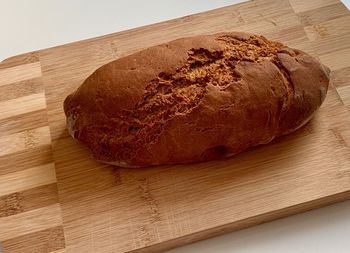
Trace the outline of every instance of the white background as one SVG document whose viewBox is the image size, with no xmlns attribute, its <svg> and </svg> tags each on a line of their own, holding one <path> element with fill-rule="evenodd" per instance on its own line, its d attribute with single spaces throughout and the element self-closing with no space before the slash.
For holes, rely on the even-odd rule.
<svg viewBox="0 0 350 253">
<path fill-rule="evenodd" d="M 119 31 L 220 7 L 236 3 L 239 0 L 218 0 L 214 1 L 184 0 L 150 0 L 146 1 L 140 0 L 116 1 L 107 0 L 103 1 L 81 0 L 70 1 L 66 0 L 0 0 L 0 60 L 18 54 Z M 172 250 L 172 253 L 196 252 L 205 253 L 213 252 L 218 253 L 302 253 L 323 252 L 350 253 L 350 201 L 304 213 L 210 239 Z M 350 0 L 344 2 L 350 7 Z"/>
</svg>

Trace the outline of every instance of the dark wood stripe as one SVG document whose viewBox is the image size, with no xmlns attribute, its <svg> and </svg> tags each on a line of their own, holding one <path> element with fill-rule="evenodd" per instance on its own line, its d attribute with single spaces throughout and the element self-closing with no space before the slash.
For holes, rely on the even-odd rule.
<svg viewBox="0 0 350 253">
<path fill-rule="evenodd" d="M 65 248 L 64 234 L 62 225 L 55 227 L 36 232 L 14 238 L 7 240 L 2 242 L 4 250 L 4 252 L 9 253 L 25 253 L 29 252 L 42 253 L 47 253 Z"/>
<path fill-rule="evenodd" d="M 341 3 L 336 3 L 338 4 L 334 4 L 311 10 L 303 12 L 297 14 L 301 22 L 304 26 L 307 26 L 317 24 L 340 17 L 345 16 L 349 14 L 349 12 L 345 6 Z"/>
<path fill-rule="evenodd" d="M 0 218 L 13 215 L 24 212 L 43 207 L 58 203 L 58 198 L 57 187 L 56 183 L 51 183 L 53 184 L 46 185 L 15 193 L 3 196 L 0 197 Z"/>
<path fill-rule="evenodd" d="M 32 94 L 39 93 L 43 92 L 43 87 L 41 78 L 35 78 L 27 80 L 26 80 L 1 86 L 0 87 L 0 101 L 3 101 L 12 99 Z"/>
<path fill-rule="evenodd" d="M 0 121 L 0 136 L 8 135 L 12 134 L 31 129 L 35 129 L 40 127 L 47 126 L 48 124 L 47 114 L 46 109 L 36 111 L 23 114 L 1 120 Z"/>
<path fill-rule="evenodd" d="M 29 52 L 31 53 L 27 53 L 11 57 L 8 58 L 0 62 L 0 69 L 3 69 L 12 67 L 29 63 L 39 62 L 38 52 Z"/>
<path fill-rule="evenodd" d="M 0 156 L 0 176 L 6 174 L 23 170 L 33 167 L 49 163 L 53 161 L 51 145 L 44 145 L 34 148 L 28 149 L 2 156 Z"/>
</svg>

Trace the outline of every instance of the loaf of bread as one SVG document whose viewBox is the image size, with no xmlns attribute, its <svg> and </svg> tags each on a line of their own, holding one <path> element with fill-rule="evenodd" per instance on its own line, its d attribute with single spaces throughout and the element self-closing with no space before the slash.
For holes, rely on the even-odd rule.
<svg viewBox="0 0 350 253">
<path fill-rule="evenodd" d="M 75 92 L 67 97 L 64 103 L 64 110 L 67 117 L 67 125 L 71 136 L 87 146 L 98 161 L 125 167 L 141 167 L 153 165 L 196 162 L 227 157 L 238 153 L 250 147 L 267 143 L 279 136 L 291 133 L 306 123 L 320 106 L 326 95 L 329 82 L 329 70 L 315 59 L 302 51 L 290 48 L 278 42 L 270 41 L 263 37 L 244 33 L 231 32 L 211 35 L 183 38 L 146 49 L 102 66 L 89 76 Z"/>
</svg>

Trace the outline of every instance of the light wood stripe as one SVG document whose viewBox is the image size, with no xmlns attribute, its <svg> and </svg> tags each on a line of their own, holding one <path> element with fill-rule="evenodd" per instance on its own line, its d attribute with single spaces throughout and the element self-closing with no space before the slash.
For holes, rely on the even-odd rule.
<svg viewBox="0 0 350 253">
<path fill-rule="evenodd" d="M 41 76 L 41 67 L 40 62 L 33 62 L 35 63 L 30 63 L 4 69 L 0 69 L 0 86 L 6 85 L 8 84 L 17 82 L 34 78 Z"/>
<path fill-rule="evenodd" d="M 54 164 L 50 163 L 42 166 L 35 167 L 25 170 L 4 175 L 0 176 L 0 196 L 7 195 L 13 193 L 23 191 L 32 188 L 56 182 L 56 177 Z"/>
<path fill-rule="evenodd" d="M 7 253 L 16 253 L 29 252 L 38 253 L 59 252 L 63 252 L 65 246 L 63 230 L 62 226 L 55 227 L 36 232 L 28 234 L 11 239 L 4 241 L 3 244 L 4 251 Z"/>
<path fill-rule="evenodd" d="M 46 108 L 46 104 L 45 95 L 44 93 L 37 93 L 39 94 L 34 94 L 5 101 L 0 102 L 0 120 L 22 114 Z"/>
<path fill-rule="evenodd" d="M 296 13 L 303 12 L 319 8 L 330 5 L 339 3 L 339 0 L 307 0 L 309 1 L 301 0 L 289 0 L 290 3 L 292 7 Z"/>
<path fill-rule="evenodd" d="M 60 206 L 59 204 L 55 204 L 49 206 L 18 214 L 6 217 L 0 218 L 0 241 L 4 241 L 24 235 L 36 232 L 42 230 L 62 225 L 62 222 Z"/>
<path fill-rule="evenodd" d="M 328 108 L 336 106 L 342 106 L 342 102 L 338 93 L 336 89 L 332 83 L 330 83 L 328 90 L 327 95 L 323 103 L 322 107 L 324 108 Z"/>
<path fill-rule="evenodd" d="M 39 61 L 38 52 L 34 52 L 36 51 L 32 52 L 31 52 L 7 58 L 0 62 L 0 69 L 3 69 L 21 65 L 25 65 L 24 64 L 37 62 Z"/>
<path fill-rule="evenodd" d="M 31 79 L 18 82 L 6 85 L 0 86 L 0 101 L 3 101 L 25 96 L 32 94 L 41 93 L 45 92 L 44 91 L 41 78 L 33 78 L 35 79 Z"/>
<path fill-rule="evenodd" d="M 312 44 L 315 51 L 320 55 L 328 54 L 336 51 L 343 50 L 349 48 L 348 42 L 350 41 L 350 33 L 347 34 L 339 36 L 335 35 L 336 36 L 328 36 L 325 38 L 316 40 L 311 43 Z"/>
<path fill-rule="evenodd" d="M 331 72 L 331 80 L 333 84 L 337 87 L 343 86 L 350 85 L 350 66 L 348 67 L 334 71 Z"/>
<path fill-rule="evenodd" d="M 53 162 L 52 152 L 51 145 L 47 145 L 41 146 L 9 154 L 4 156 L 0 156 L 0 176 L 6 174 L 24 170 L 29 168 L 34 167 L 52 162 Z"/>
<path fill-rule="evenodd" d="M 342 100 L 345 105 L 350 106 L 350 83 L 349 81 L 349 86 L 346 86 L 337 88 L 338 93 Z"/>
<path fill-rule="evenodd" d="M 22 150 L 27 149 L 33 148 L 41 145 L 45 145 L 50 144 L 51 140 L 50 139 L 50 135 L 49 126 L 39 128 L 28 130 L 22 132 L 0 137 L 0 156 L 9 154 L 17 152 Z"/>
<path fill-rule="evenodd" d="M 23 191 L 14 193 L 0 197 L 0 218 L 28 211 L 39 208 L 58 203 L 58 198 L 57 187 L 56 183 L 50 184 L 33 188 Z"/>
<path fill-rule="evenodd" d="M 43 127 L 48 125 L 47 113 L 46 109 L 42 109 L 37 111 L 31 112 L 16 116 L 7 118 L 3 120 L 0 120 L 0 137 L 4 135 L 9 135 L 27 130 Z"/>
<path fill-rule="evenodd" d="M 51 253 L 64 253 L 67 251 L 65 249 L 61 249 L 59 250 L 58 250 L 50 252 Z"/>
<path fill-rule="evenodd" d="M 348 15 L 349 13 L 348 9 L 341 3 L 337 3 L 332 5 L 326 6 L 308 11 L 298 13 L 298 16 L 301 22 L 304 26 L 308 26 L 321 23 L 325 21 L 330 20 L 341 17 L 342 16 Z"/>
<path fill-rule="evenodd" d="M 321 23 L 316 25 L 310 26 L 308 26 L 304 28 L 310 41 L 313 41 L 327 38 L 336 36 L 339 38 L 343 37 L 343 35 L 348 34 L 350 33 L 350 15 L 349 15 L 342 17 Z M 340 22 L 343 25 L 339 25 Z M 347 45 L 349 44 L 344 44 Z"/>
<path fill-rule="evenodd" d="M 342 50 L 341 50 L 327 54 L 322 55 L 319 57 L 322 63 L 329 67 L 331 70 L 335 70 L 347 67 L 349 67 L 350 65 L 349 58 L 350 60 L 350 48 Z"/>
<path fill-rule="evenodd" d="M 50 252 L 51 253 L 65 253 L 66 252 L 65 249 L 63 249 L 59 250 Z"/>
</svg>

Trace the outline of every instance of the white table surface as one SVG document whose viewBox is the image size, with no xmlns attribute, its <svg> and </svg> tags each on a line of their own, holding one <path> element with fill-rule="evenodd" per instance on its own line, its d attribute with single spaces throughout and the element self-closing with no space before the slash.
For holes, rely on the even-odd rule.
<svg viewBox="0 0 350 253">
<path fill-rule="evenodd" d="M 118 1 L 106 0 L 102 1 L 84 0 L 0 0 L 0 60 L 22 53 L 89 38 L 191 14 L 240 2 L 242 0 L 213 0 L 209 1 L 189 0 L 136 0 Z M 231 252 L 240 253 L 324 253 L 328 252 L 341 253 L 350 253 L 350 200 L 342 203 L 300 214 L 243 230 L 199 242 L 168 251 L 172 253 L 198 252 L 203 253 L 216 252 L 214 253 L 227 253 Z M 350 0 L 343 1 L 349 9 Z"/>
</svg>

